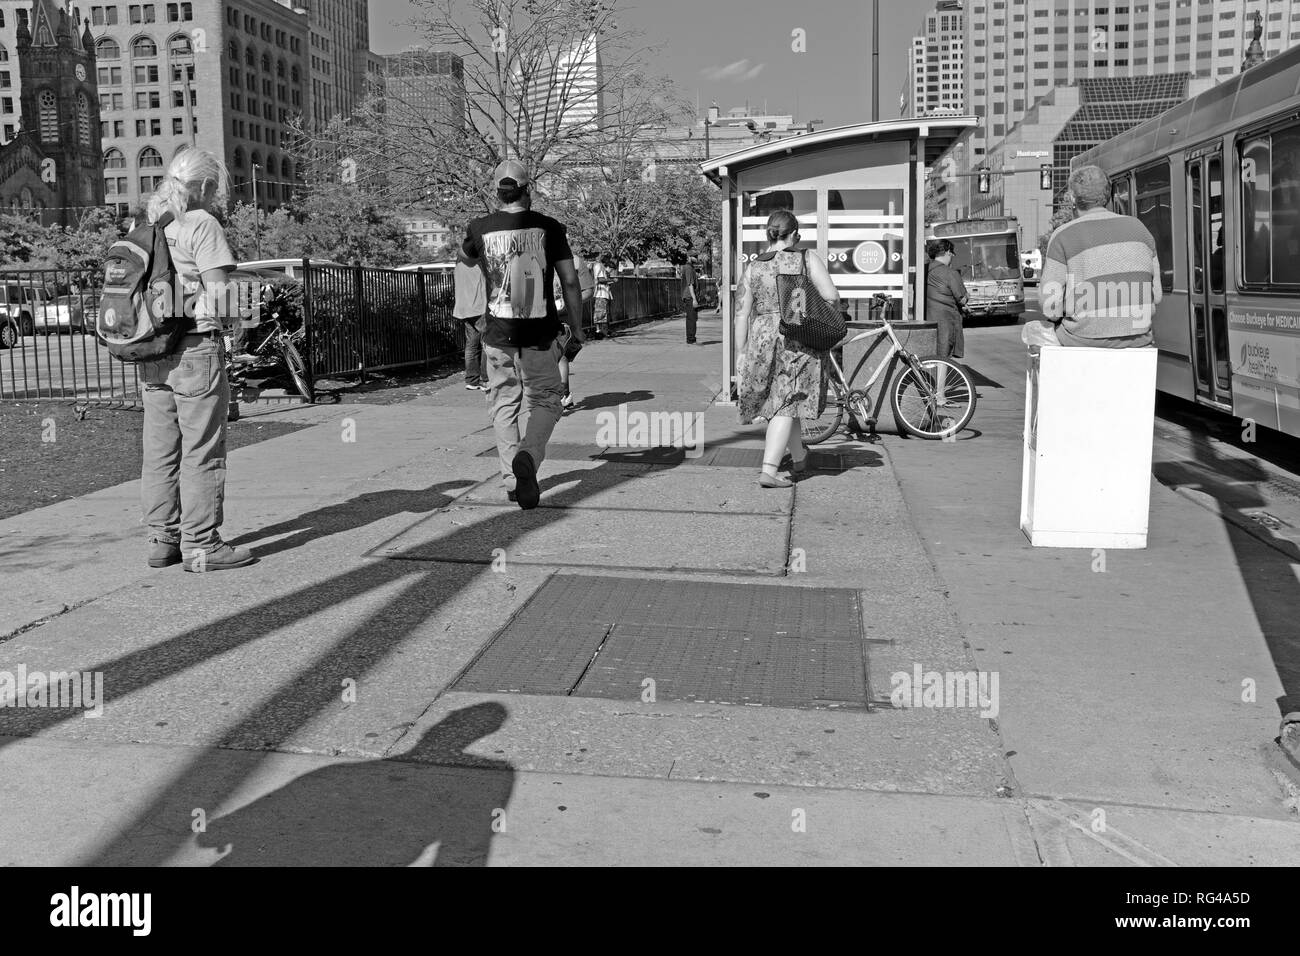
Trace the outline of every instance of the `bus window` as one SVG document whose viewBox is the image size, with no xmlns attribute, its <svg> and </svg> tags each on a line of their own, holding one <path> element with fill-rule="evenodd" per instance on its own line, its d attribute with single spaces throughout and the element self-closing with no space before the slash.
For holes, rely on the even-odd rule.
<svg viewBox="0 0 1300 956">
<path fill-rule="evenodd" d="M 1241 225 L 1243 257 L 1243 275 L 1246 283 L 1261 284 L 1270 282 L 1271 212 L 1271 150 L 1270 137 L 1266 135 L 1241 142 L 1240 147 L 1243 216 Z"/>
<path fill-rule="evenodd" d="M 1132 215 L 1131 207 L 1128 176 L 1126 174 L 1112 181 L 1112 208 L 1114 212 L 1123 215 Z"/>
<path fill-rule="evenodd" d="M 1161 282 L 1163 291 L 1171 291 L 1173 286 L 1173 245 L 1170 172 L 1167 161 L 1137 171 L 1135 215 L 1147 228 L 1153 236 L 1161 269 Z"/>
<path fill-rule="evenodd" d="M 1247 283 L 1293 285 L 1288 267 L 1300 254 L 1300 126 L 1247 139 L 1240 144 L 1240 158 L 1243 217 L 1242 221 L 1243 273 Z"/>
<path fill-rule="evenodd" d="M 1014 279 L 1019 275 L 1019 254 L 1015 234 L 996 236 L 976 236 L 971 239 L 971 254 L 972 278 L 977 281 L 987 280 Z"/>
</svg>

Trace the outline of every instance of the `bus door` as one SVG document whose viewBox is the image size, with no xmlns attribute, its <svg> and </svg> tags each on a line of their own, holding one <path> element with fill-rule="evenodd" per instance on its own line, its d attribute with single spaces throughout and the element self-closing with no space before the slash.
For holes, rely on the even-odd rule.
<svg viewBox="0 0 1300 956">
<path fill-rule="evenodd" d="M 1198 399 L 1227 408 L 1231 406 L 1231 375 L 1227 327 L 1224 184 L 1222 153 L 1217 149 L 1186 160 L 1187 245 L 1189 260 L 1189 301 L 1194 374 Z"/>
</svg>

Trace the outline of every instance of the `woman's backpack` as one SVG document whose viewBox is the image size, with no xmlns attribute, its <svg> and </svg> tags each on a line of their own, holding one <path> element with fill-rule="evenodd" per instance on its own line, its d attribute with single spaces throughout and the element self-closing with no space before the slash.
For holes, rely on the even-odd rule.
<svg viewBox="0 0 1300 956">
<path fill-rule="evenodd" d="M 174 217 L 167 213 L 155 223 L 141 226 L 111 246 L 104 260 L 103 289 L 96 322 L 96 333 L 113 356 L 126 363 L 137 363 L 157 359 L 174 352 L 181 337 L 195 326 L 184 313 L 186 298 L 178 285 L 179 280 L 170 255 L 164 230 Z"/>
</svg>

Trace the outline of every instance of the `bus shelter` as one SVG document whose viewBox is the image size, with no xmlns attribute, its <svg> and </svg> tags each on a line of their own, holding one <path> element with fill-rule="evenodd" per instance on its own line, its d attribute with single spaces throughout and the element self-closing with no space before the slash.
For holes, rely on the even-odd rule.
<svg viewBox="0 0 1300 956">
<path fill-rule="evenodd" d="M 882 292 L 896 301 L 894 314 L 900 322 L 924 322 L 925 179 L 928 171 L 965 131 L 979 124 L 974 116 L 948 116 L 858 124 L 807 133 L 721 155 L 700 165 L 703 173 L 723 190 L 721 310 L 723 321 L 723 382 L 730 383 L 734 372 L 734 321 L 739 277 L 746 262 L 766 248 L 765 222 L 776 209 L 790 209 L 801 223 L 802 246 L 816 251 L 826 263 L 851 321 L 867 321 L 871 297 Z"/>
</svg>

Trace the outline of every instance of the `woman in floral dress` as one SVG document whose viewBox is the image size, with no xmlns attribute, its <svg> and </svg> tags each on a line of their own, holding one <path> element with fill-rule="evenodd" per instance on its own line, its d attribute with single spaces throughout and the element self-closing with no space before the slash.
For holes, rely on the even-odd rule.
<svg viewBox="0 0 1300 956">
<path fill-rule="evenodd" d="M 797 275 L 806 266 L 809 277 L 822 297 L 838 308 L 839 296 L 822 260 L 813 252 L 802 253 L 794 248 L 800 242 L 799 223 L 792 212 L 778 209 L 767 220 L 768 249 L 749 262 L 740 280 L 741 296 L 736 327 L 739 383 L 738 388 L 740 424 L 767 421 L 765 448 L 759 483 L 763 488 L 787 488 L 792 483 L 776 473 L 787 449 L 792 459 L 791 472 L 796 475 L 805 471 L 808 453 L 802 442 L 799 417 L 815 418 L 823 412 L 825 401 L 824 353 L 807 348 L 779 333 L 780 314 L 776 275 Z"/>
</svg>

